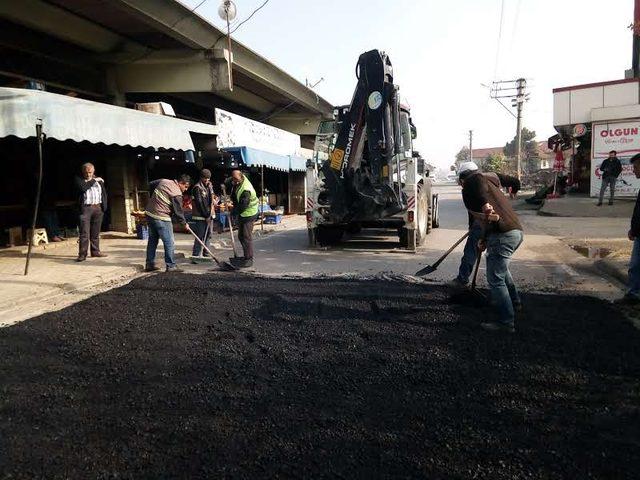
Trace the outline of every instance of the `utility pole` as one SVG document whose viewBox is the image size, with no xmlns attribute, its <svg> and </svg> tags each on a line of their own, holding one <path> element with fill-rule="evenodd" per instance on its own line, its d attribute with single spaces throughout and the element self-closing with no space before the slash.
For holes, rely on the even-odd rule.
<svg viewBox="0 0 640 480">
<path fill-rule="evenodd" d="M 526 91 L 526 79 L 520 78 L 516 80 L 498 81 L 492 83 L 490 97 L 496 99 L 511 115 L 515 117 L 517 122 L 516 141 L 516 151 L 517 163 L 516 167 L 518 179 L 521 179 L 522 132 L 523 108 L 524 103 L 529 100 L 529 95 Z M 517 110 L 517 114 L 514 115 L 512 111 L 500 100 L 508 98 L 511 99 L 512 104 Z"/>
<path fill-rule="evenodd" d="M 515 100 L 514 98 L 517 110 L 517 129 L 516 138 L 517 146 L 516 144 L 517 160 L 517 176 L 520 181 L 521 177 L 522 136 L 522 120 L 523 106 L 526 99 L 525 95 L 526 81 L 524 78 L 520 78 L 516 81 L 517 85 L 517 92 Z"/>
<path fill-rule="evenodd" d="M 472 161 L 473 161 L 473 130 L 469 130 L 469 160 Z"/>
</svg>

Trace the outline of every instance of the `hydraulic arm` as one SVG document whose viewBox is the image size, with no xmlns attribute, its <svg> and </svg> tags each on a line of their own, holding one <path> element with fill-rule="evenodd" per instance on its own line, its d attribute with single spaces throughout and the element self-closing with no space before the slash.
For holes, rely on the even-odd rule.
<svg viewBox="0 0 640 480">
<path fill-rule="evenodd" d="M 337 223 L 388 217 L 405 209 L 400 183 L 399 153 L 404 151 L 400 122 L 400 112 L 398 88 L 393 82 L 393 71 L 391 61 L 386 54 L 377 50 L 373 50 L 360 55 L 356 69 L 358 82 L 349 108 L 341 122 L 334 148 L 321 169 L 324 176 L 324 193 L 318 198 L 319 202 L 330 206 L 331 221 Z M 394 171 L 397 175 L 394 182 Z"/>
</svg>

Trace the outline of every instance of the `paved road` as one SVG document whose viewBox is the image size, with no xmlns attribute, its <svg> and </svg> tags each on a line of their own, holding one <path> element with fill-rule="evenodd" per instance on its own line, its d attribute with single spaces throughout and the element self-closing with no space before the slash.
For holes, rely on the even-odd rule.
<svg viewBox="0 0 640 480">
<path fill-rule="evenodd" d="M 459 188 L 455 186 L 437 187 L 440 197 L 441 227 L 433 231 L 416 253 L 407 252 L 399 248 L 398 240 L 393 231 L 377 230 L 368 230 L 355 235 L 339 246 L 328 248 L 309 248 L 304 218 L 300 216 L 296 226 L 287 231 L 274 234 L 256 242 L 257 256 L 256 271 L 266 274 L 331 275 L 350 273 L 369 275 L 384 272 L 392 272 L 400 274 L 413 274 L 421 267 L 434 261 L 467 230 L 467 215 L 462 203 Z M 515 256 L 512 271 L 517 282 L 523 287 L 540 291 L 576 291 L 589 293 L 605 298 L 613 298 L 619 295 L 621 285 L 613 285 L 591 271 L 591 263 L 574 252 L 554 236 L 541 227 L 542 218 L 535 216 L 535 212 L 521 212 L 526 234 L 525 242 Z M 428 276 L 429 280 L 446 281 L 455 277 L 462 253 L 462 244 L 440 267 L 438 271 Z M 480 275 L 480 283 L 484 282 L 484 263 Z"/>
</svg>

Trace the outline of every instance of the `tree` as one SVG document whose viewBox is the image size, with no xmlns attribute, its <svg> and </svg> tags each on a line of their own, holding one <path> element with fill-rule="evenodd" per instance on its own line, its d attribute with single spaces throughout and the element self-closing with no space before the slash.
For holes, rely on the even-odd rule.
<svg viewBox="0 0 640 480">
<path fill-rule="evenodd" d="M 487 172 L 499 172 L 503 173 L 507 164 L 506 158 L 504 154 L 500 153 L 492 153 L 487 156 L 484 160 L 483 166 L 483 170 Z"/>
<path fill-rule="evenodd" d="M 456 154 L 455 159 L 456 157 L 455 164 L 457 168 L 462 162 L 464 162 L 469 161 L 471 157 L 469 147 L 465 146 L 461 148 L 461 150 Z"/>
<path fill-rule="evenodd" d="M 531 131 L 525 127 L 522 130 L 522 136 L 521 140 L 522 144 L 522 169 L 530 172 L 534 170 L 540 155 L 538 144 L 535 140 L 536 135 L 535 131 Z M 506 144 L 503 150 L 505 155 L 509 158 L 517 158 L 517 136 L 514 136 L 513 140 L 507 143 Z"/>
</svg>

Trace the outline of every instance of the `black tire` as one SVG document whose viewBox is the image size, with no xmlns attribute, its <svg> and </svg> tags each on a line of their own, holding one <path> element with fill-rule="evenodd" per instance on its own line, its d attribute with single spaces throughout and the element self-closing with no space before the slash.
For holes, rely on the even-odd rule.
<svg viewBox="0 0 640 480">
<path fill-rule="evenodd" d="M 417 209 L 415 213 L 418 216 L 416 228 L 416 246 L 423 244 L 431 228 L 430 216 L 430 199 L 428 194 L 429 188 L 422 183 L 419 183 L 417 189 Z"/>
<path fill-rule="evenodd" d="M 406 228 L 402 227 L 398 229 L 398 233 L 400 245 L 401 248 L 407 248 L 408 246 L 408 232 Z"/>
<path fill-rule="evenodd" d="M 433 198 L 432 203 L 435 207 L 434 209 L 434 213 L 432 219 L 432 227 L 435 228 L 439 228 L 440 226 L 439 202 L 439 198 L 438 195 L 434 195 Z"/>
<path fill-rule="evenodd" d="M 334 245 L 340 242 L 343 236 L 344 232 L 344 228 L 338 227 L 318 226 L 316 230 L 316 239 L 319 244 L 323 246 Z"/>
</svg>

